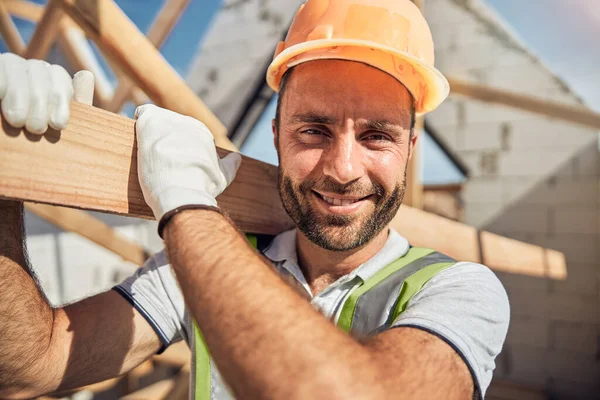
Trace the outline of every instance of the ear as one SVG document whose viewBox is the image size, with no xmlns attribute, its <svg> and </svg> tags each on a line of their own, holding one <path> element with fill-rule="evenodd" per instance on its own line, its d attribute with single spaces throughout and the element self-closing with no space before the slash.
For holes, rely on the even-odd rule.
<svg viewBox="0 0 600 400">
<path fill-rule="evenodd" d="M 279 133 L 277 128 L 276 121 L 275 119 L 272 119 L 272 128 L 274 144 L 275 148 L 278 150 L 278 135 Z"/>
<path fill-rule="evenodd" d="M 414 152 L 414 150 L 417 144 L 417 141 L 419 137 L 419 130 L 415 128 L 414 131 L 414 132 L 409 142 L 409 161 L 412 156 Z"/>
</svg>

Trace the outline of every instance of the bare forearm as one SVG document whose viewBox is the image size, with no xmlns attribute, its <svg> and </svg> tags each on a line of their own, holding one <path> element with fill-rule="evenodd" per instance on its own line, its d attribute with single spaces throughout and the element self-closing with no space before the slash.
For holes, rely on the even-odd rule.
<svg viewBox="0 0 600 400">
<path fill-rule="evenodd" d="M 208 211 L 190 211 L 177 216 L 166 229 L 166 245 L 170 260 L 176 272 L 188 305 L 196 318 L 214 358 L 225 378 L 237 394 L 252 398 L 287 398 L 346 397 L 349 391 L 355 395 L 364 387 L 376 379 L 376 370 L 360 368 L 362 376 L 353 376 L 359 369 L 352 366 L 371 364 L 369 353 L 360 345 L 316 312 L 309 303 L 284 283 L 221 215 Z M 371 386 L 371 395 L 376 395 Z"/>
<path fill-rule="evenodd" d="M 17 388 L 28 383 L 36 373 L 36 362 L 49 346 L 53 323 L 53 311 L 39 288 L 29 267 L 26 254 L 22 203 L 5 201 L 0 201 L 0 393 L 1 397 L 8 395 L 6 391 L 9 387 Z"/>
</svg>

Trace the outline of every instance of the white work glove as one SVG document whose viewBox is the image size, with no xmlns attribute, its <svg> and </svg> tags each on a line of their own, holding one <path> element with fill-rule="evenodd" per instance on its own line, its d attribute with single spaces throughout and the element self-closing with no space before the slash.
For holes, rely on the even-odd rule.
<svg viewBox="0 0 600 400">
<path fill-rule="evenodd" d="M 0 54 L 0 96 L 2 113 L 7 123 L 16 128 L 24 128 L 33 134 L 44 134 L 49 127 L 58 130 L 65 128 L 70 116 L 69 107 L 72 99 L 87 104 L 92 104 L 94 88 L 94 78 L 92 73 L 88 71 L 79 71 L 72 81 L 66 70 L 58 65 L 53 65 L 41 60 L 26 60 L 19 56 L 11 53 Z"/>
<path fill-rule="evenodd" d="M 216 197 L 221 194 L 234 179 L 242 159 L 240 153 L 231 153 L 222 159 L 218 156 L 212 134 L 206 126 L 198 120 L 149 104 L 138 107 L 135 112 L 138 155 L 138 174 L 144 197 L 159 223 L 159 235 L 167 221 L 181 209 L 194 208 L 217 207 Z"/>
</svg>

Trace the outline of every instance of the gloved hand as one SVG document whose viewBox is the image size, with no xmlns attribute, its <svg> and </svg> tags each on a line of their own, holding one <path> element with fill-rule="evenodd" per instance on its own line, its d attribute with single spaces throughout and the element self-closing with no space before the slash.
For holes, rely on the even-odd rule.
<svg viewBox="0 0 600 400">
<path fill-rule="evenodd" d="M 240 153 L 231 153 L 222 159 L 218 156 L 212 135 L 208 128 L 198 120 L 150 104 L 138 107 L 135 112 L 138 153 L 138 174 L 145 200 L 151 208 L 159 223 L 159 235 L 167 220 L 179 209 L 184 208 L 218 207 L 216 199 L 234 179 L 242 159 Z"/>
<path fill-rule="evenodd" d="M 52 65 L 42 60 L 26 60 L 19 56 L 11 53 L 0 54 L 0 96 L 2 113 L 8 124 L 16 128 L 25 128 L 30 132 L 36 134 L 44 134 L 49 126 L 58 130 L 65 128 L 70 116 L 69 107 L 71 99 L 88 104 L 92 104 L 94 88 L 94 78 L 92 73 L 88 71 L 81 71 L 77 73 L 72 81 L 66 70 L 58 65 Z"/>
</svg>

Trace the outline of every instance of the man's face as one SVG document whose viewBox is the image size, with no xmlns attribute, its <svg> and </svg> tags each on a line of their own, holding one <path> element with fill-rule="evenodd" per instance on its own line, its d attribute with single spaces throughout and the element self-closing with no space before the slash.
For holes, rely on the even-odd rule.
<svg viewBox="0 0 600 400">
<path fill-rule="evenodd" d="M 320 60 L 301 64 L 295 68 L 289 79 L 281 104 L 279 129 L 273 124 L 280 166 L 279 189 L 284 207 L 302 233 L 311 241 L 328 250 L 345 251 L 357 248 L 367 243 L 385 227 L 395 215 L 403 199 L 407 164 L 416 139 L 410 137 L 412 118 L 412 98 L 404 86 L 388 74 L 360 63 L 336 60 Z"/>
</svg>

